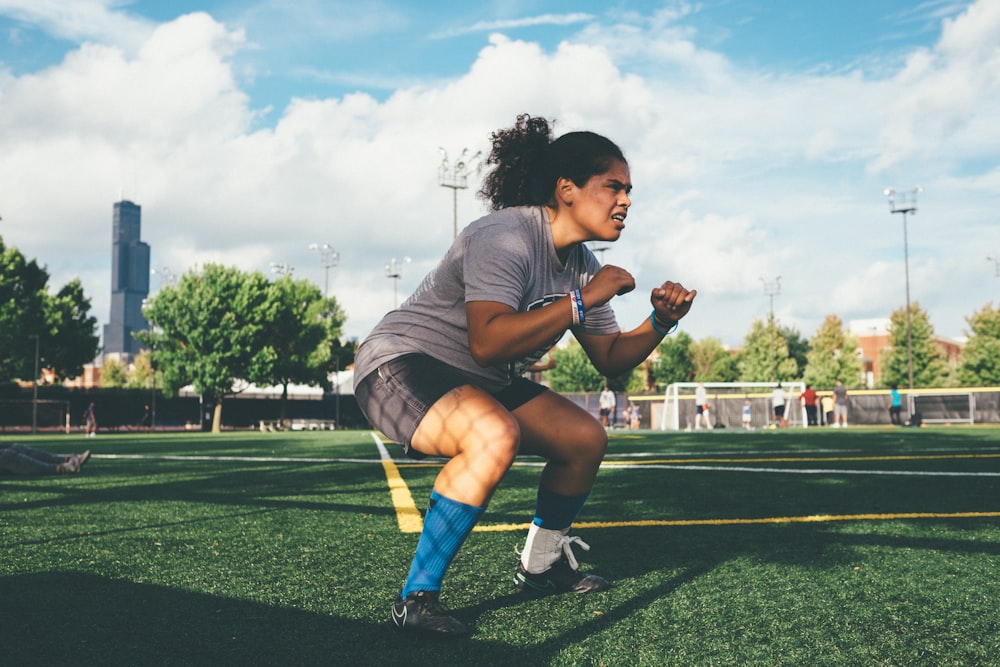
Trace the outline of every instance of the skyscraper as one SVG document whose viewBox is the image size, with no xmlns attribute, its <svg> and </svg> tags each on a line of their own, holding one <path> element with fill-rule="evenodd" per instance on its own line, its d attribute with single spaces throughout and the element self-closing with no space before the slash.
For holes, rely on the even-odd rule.
<svg viewBox="0 0 1000 667">
<path fill-rule="evenodd" d="M 132 337 L 132 333 L 148 329 L 148 324 L 142 313 L 142 304 L 149 292 L 150 262 L 150 246 L 140 240 L 141 222 L 141 207 L 127 200 L 113 204 L 111 306 L 109 323 L 104 326 L 103 335 L 104 354 L 121 356 L 127 361 L 137 354 L 142 346 Z"/>
</svg>

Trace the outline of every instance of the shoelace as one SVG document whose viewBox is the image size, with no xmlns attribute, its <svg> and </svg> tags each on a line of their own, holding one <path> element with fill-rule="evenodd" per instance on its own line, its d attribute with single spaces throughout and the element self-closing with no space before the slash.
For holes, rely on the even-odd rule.
<svg viewBox="0 0 1000 667">
<path fill-rule="evenodd" d="M 560 537 L 558 546 L 566 556 L 568 562 L 573 570 L 578 570 L 579 566 L 571 547 L 574 542 L 586 551 L 590 551 L 590 546 L 584 542 L 577 536 L 572 536 L 564 535 Z"/>
</svg>

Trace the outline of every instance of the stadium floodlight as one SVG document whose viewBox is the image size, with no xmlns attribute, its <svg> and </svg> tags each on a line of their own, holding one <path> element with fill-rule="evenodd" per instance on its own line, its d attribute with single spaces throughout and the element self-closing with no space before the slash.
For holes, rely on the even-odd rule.
<svg viewBox="0 0 1000 667">
<path fill-rule="evenodd" d="M 289 276 L 295 271 L 294 266 L 286 263 L 272 262 L 270 264 L 273 273 L 284 276 Z"/>
<path fill-rule="evenodd" d="M 777 382 L 778 378 L 775 353 L 775 342 L 771 336 L 775 328 L 774 307 L 774 297 L 780 294 L 781 288 L 780 284 L 781 276 L 779 275 L 773 281 L 769 282 L 760 276 L 765 295 L 769 297 L 769 311 L 770 317 L 768 329 L 769 345 L 771 351 L 772 369 L 772 375 Z"/>
<path fill-rule="evenodd" d="M 324 283 L 324 298 L 328 297 L 329 269 L 338 266 L 340 257 L 339 253 L 328 243 L 325 242 L 321 244 L 313 243 L 308 246 L 309 249 L 320 253 L 320 266 L 325 270 Z"/>
<path fill-rule="evenodd" d="M 160 267 L 155 267 L 150 269 L 151 275 L 160 275 L 160 286 L 161 290 L 165 286 L 173 286 L 176 281 L 176 277 L 167 265 Z"/>
<path fill-rule="evenodd" d="M 907 214 L 915 214 L 917 210 L 917 194 L 922 191 L 922 186 L 917 186 L 910 191 L 897 193 L 893 188 L 884 189 L 884 194 L 887 198 L 891 214 L 901 213 L 903 221 L 904 243 L 904 264 L 906 299 L 906 317 L 907 339 L 908 369 L 909 388 L 913 390 L 914 382 L 912 339 L 912 328 L 910 306 L 910 290 L 908 264 L 908 247 Z"/>
<path fill-rule="evenodd" d="M 453 193 L 453 238 L 457 238 L 458 217 L 457 212 L 457 190 L 468 188 L 468 175 L 478 168 L 481 150 L 470 156 L 467 148 L 463 149 L 456 163 L 450 163 L 447 152 L 442 148 L 438 148 L 441 156 L 441 162 L 439 166 L 439 181 L 441 186 L 452 189 Z"/>
<path fill-rule="evenodd" d="M 396 308 L 398 304 L 397 293 L 398 282 L 401 277 L 401 272 L 403 264 L 410 263 L 412 259 L 406 256 L 400 261 L 393 257 L 385 266 L 385 276 L 393 280 L 394 303 L 393 308 Z"/>
</svg>

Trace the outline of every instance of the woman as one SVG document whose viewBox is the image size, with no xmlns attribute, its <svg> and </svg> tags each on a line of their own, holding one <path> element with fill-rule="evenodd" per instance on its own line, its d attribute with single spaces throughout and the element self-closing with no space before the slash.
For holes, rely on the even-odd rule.
<svg viewBox="0 0 1000 667">
<path fill-rule="evenodd" d="M 445 570 L 478 520 L 517 454 L 534 454 L 547 459 L 539 485 L 535 515 L 514 578 L 519 589 L 546 592 L 593 592 L 610 586 L 602 577 L 579 572 L 570 544 L 586 545 L 567 533 L 593 486 L 608 441 L 605 429 L 589 413 L 567 399 L 521 376 L 570 329 L 599 371 L 606 376 L 618 375 L 641 363 L 690 308 L 696 293 L 670 281 L 651 291 L 652 313 L 636 329 L 622 332 L 608 303 L 613 297 L 635 289 L 633 277 L 622 267 L 601 266 L 584 241 L 617 241 L 625 226 L 631 187 L 629 167 L 620 149 L 608 139 L 590 132 L 573 132 L 553 140 L 548 120 L 521 115 L 513 127 L 493 133 L 489 173 L 479 194 L 490 202 L 494 212 L 470 224 L 409 299 L 382 319 L 358 350 L 355 366 L 357 400 L 371 422 L 417 458 L 428 455 L 450 458 L 436 478 L 422 532 L 406 583 L 393 605 L 392 619 L 401 629 L 456 636 L 468 633 L 464 625 L 444 611 L 438 599 Z"/>
</svg>

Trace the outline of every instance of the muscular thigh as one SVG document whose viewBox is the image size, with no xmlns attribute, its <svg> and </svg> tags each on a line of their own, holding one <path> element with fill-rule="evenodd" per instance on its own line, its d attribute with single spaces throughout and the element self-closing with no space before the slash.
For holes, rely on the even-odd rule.
<svg viewBox="0 0 1000 667">
<path fill-rule="evenodd" d="M 411 440 L 411 446 L 417 451 L 427 455 L 453 457 L 465 451 L 494 447 L 505 449 L 512 447 L 516 450 L 518 439 L 517 424 L 509 412 L 488 393 L 470 385 L 464 385 L 453 389 L 436 401 L 420 422 Z"/>
<path fill-rule="evenodd" d="M 553 391 L 545 391 L 512 411 L 521 429 L 521 453 L 539 455 L 549 459 L 566 460 L 575 458 L 582 454 L 602 456 L 607 443 L 607 434 L 604 428 L 590 413 L 571 401 Z"/>
</svg>

